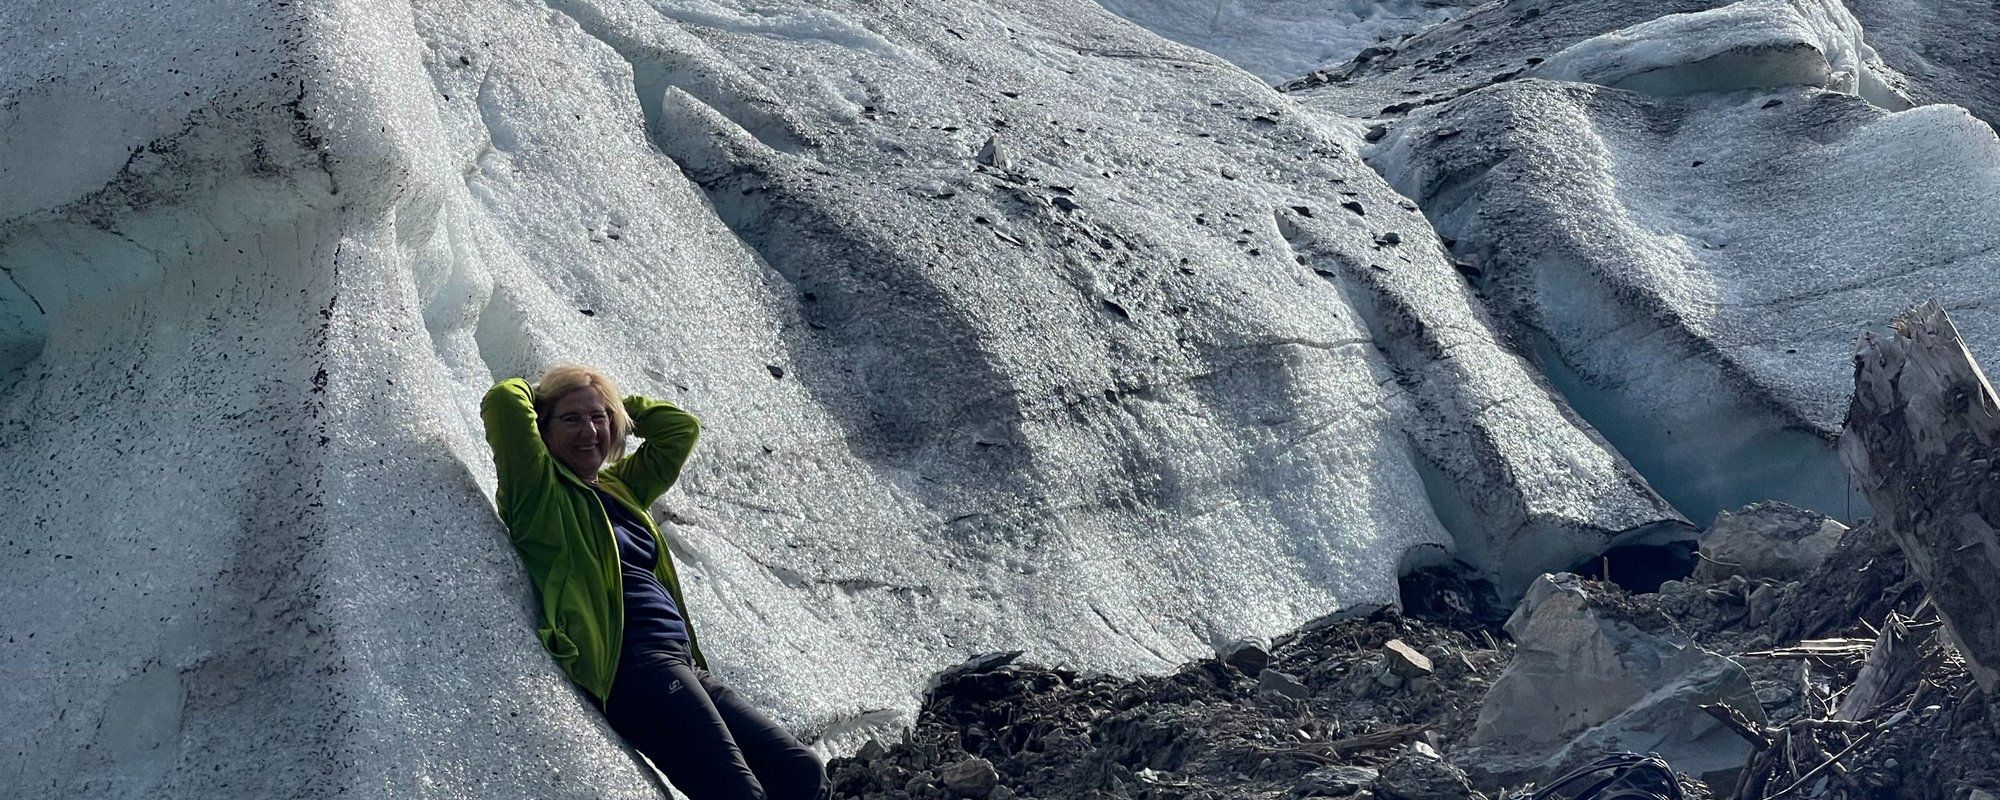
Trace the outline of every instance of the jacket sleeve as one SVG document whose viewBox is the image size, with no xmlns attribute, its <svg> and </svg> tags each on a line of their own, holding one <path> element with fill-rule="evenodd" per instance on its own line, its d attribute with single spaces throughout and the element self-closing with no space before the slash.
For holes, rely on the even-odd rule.
<svg viewBox="0 0 2000 800">
<path fill-rule="evenodd" d="M 642 506 L 649 506 L 676 482 L 698 438 L 699 426 L 697 418 L 669 402 L 634 395 L 624 398 L 623 405 L 632 422 L 632 434 L 644 440 L 639 449 L 610 468 L 629 489 Z"/>
<path fill-rule="evenodd" d="M 553 459 L 540 436 L 534 404 L 534 390 L 522 378 L 509 378 L 491 388 L 482 400 L 481 413 L 488 442 L 493 451 L 498 482 L 498 499 L 503 520 L 510 522 L 510 532 L 518 541 L 525 532 L 511 530 L 515 509 L 536 501 L 553 481 Z"/>
</svg>

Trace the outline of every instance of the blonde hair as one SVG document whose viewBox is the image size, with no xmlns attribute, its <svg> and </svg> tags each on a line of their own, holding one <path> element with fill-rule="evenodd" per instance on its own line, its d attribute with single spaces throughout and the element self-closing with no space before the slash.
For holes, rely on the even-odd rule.
<svg viewBox="0 0 2000 800">
<path fill-rule="evenodd" d="M 546 370 L 537 383 L 535 394 L 535 408 L 539 425 L 548 425 L 555 405 L 564 397 L 575 391 L 588 388 L 597 391 L 611 409 L 612 429 L 611 445 L 607 455 L 607 464 L 623 459 L 627 446 L 626 440 L 632 423 L 624 408 L 621 394 L 612 379 L 592 367 L 560 362 Z"/>
</svg>

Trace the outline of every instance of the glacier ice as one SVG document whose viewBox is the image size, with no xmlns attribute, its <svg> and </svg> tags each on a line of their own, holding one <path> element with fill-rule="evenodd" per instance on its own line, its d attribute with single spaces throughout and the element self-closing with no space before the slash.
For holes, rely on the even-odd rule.
<svg viewBox="0 0 2000 800">
<path fill-rule="evenodd" d="M 1783 497 L 1841 517 L 1866 512 L 1865 499 L 1849 491 L 1830 447 L 1847 390 L 1840 379 L 1850 333 L 1906 304 L 1914 293 L 1944 293 L 1976 305 L 1991 267 L 1992 137 L 1957 109 L 1931 106 L 1884 118 L 1914 101 L 1936 101 L 1871 47 L 1879 37 L 1856 26 L 1874 11 L 1812 0 L 1701 1 L 1642 6 L 1589 0 L 1555 6 L 1508 1 L 1481 7 L 1384 52 L 1285 85 L 1287 93 L 1322 111 L 1378 118 L 1383 137 L 1367 156 L 1401 191 L 1416 199 L 1481 287 L 1481 298 L 1577 409 L 1685 513 L 1698 520 L 1745 502 Z M 1972 36 L 1954 35 L 1935 44 L 1960 65 L 1977 62 Z M 1585 85 L 1578 81 L 1668 95 L 1657 99 Z M 1927 20 L 1952 4 L 1920 2 Z"/>
<path fill-rule="evenodd" d="M 1746 0 L 1721 8 L 1665 16 L 1568 46 L 1528 72 L 1529 77 L 1592 83 L 1651 94 L 1669 95 L 1794 85 L 1813 86 L 1866 96 L 1882 105 L 1900 110 L 1911 105 L 1867 69 L 1877 55 L 1864 41 L 1860 24 L 1838 0 Z"/>
<path fill-rule="evenodd" d="M 1002 647 L 1092 670 L 1162 670 L 1227 638 L 1275 632 L 1344 606 L 1393 601 L 1398 567 L 1449 549 L 1516 583 L 1625 539 L 1685 535 L 1686 524 L 1500 337 L 1423 217 L 1355 156 L 1355 125 L 1278 97 L 1251 76 L 1098 10 L 1036 0 L 875 6 L 791 0 L 566 0 L 502 3 L 339 0 L 251 5 L 194 1 L 156 8 L 141 27 L 116 3 L 15 2 L 0 8 L 0 177 L 12 187 L 0 218 L 0 448 L 6 696 L 0 772 L 25 791 L 58 796 L 652 796 L 656 789 L 534 643 L 528 589 L 488 503 L 493 478 L 473 407 L 489 382 L 567 358 L 602 365 L 630 389 L 673 399 L 705 418 L 706 437 L 681 485 L 658 506 L 717 670 L 787 722 L 837 750 L 911 707 L 926 676 L 971 652 Z"/>
<path fill-rule="evenodd" d="M 1991 125 L 2000 125 L 2000 16 L 1987 0 L 1847 0 L 1846 4 L 1864 28 L 1868 42 L 1878 51 L 1882 77 L 1900 92 L 1919 104 L 1952 104 L 1962 106 Z"/>
<path fill-rule="evenodd" d="M 1287 81 L 1329 65 L 1345 62 L 1363 50 L 1449 20 L 1477 3 L 1472 0 L 1259 0 L 1255 3 L 1184 0 L 1097 0 L 1105 9 L 1135 22 L 1164 37 L 1215 54 L 1271 83 Z"/>
<path fill-rule="evenodd" d="M 1572 0 L 1557 5 L 1533 0 L 1499 0 L 1474 7 L 1445 24 L 1433 26 L 1405 39 L 1364 51 L 1348 64 L 1317 71 L 1282 85 L 1281 89 L 1311 106 L 1358 118 L 1398 117 L 1409 110 L 1439 104 L 1485 86 L 1519 78 L 1567 47 L 1673 15 L 1703 12 L 1728 4 L 1728 0 L 1661 0 L 1644 4 L 1619 0 Z"/>
<path fill-rule="evenodd" d="M 1993 325 L 1987 312 L 2000 243 L 2000 145 L 1989 128 L 1955 106 L 1928 106 L 1891 114 L 1851 95 L 1806 88 L 1655 98 L 1584 84 L 1521 80 L 1484 89 L 1401 122 L 1374 156 L 1400 190 L 1417 199 L 1459 256 L 1478 264 L 1486 304 L 1534 351 L 1573 404 L 1683 512 L 1696 518 L 1759 499 L 1779 499 L 1841 516 L 1851 515 L 1847 483 L 1832 449 L 1850 388 L 1844 377 L 1853 333 L 1889 310 L 1933 296 L 1946 296 L 1974 331 Z"/>
</svg>

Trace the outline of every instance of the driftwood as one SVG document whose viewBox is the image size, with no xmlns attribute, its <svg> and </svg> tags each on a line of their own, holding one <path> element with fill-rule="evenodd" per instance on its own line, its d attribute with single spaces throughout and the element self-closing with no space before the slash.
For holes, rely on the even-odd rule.
<svg viewBox="0 0 2000 800">
<path fill-rule="evenodd" d="M 1938 626 L 1937 622 L 1920 622 L 1903 618 L 1892 613 L 1883 626 L 1855 681 L 1841 701 L 1834 716 L 1844 720 L 1864 720 L 1874 718 L 1879 711 L 1914 689 L 1918 677 L 1942 659 L 1941 647 L 1932 646 L 1930 637 Z"/>
<path fill-rule="evenodd" d="M 1991 694 L 2000 684 L 2000 516 L 2000 401 L 1940 305 L 1933 301 L 1896 318 L 1891 336 L 1863 335 L 1855 354 L 1856 386 L 1840 448 L 1844 459 L 1875 509 L 1877 522 L 1890 532 L 1926 589 L 1978 685 Z"/>
</svg>

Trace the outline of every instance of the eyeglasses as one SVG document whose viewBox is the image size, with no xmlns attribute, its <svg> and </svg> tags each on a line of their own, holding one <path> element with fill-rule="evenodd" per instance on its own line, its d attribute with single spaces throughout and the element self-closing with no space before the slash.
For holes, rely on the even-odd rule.
<svg viewBox="0 0 2000 800">
<path fill-rule="evenodd" d="M 568 428 L 579 429 L 585 427 L 587 423 L 593 425 L 609 426 L 612 421 L 611 414 L 604 412 L 599 412 L 588 414 L 576 413 L 561 414 L 554 419 L 554 423 Z"/>
</svg>

